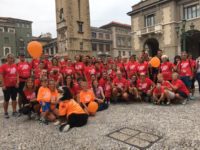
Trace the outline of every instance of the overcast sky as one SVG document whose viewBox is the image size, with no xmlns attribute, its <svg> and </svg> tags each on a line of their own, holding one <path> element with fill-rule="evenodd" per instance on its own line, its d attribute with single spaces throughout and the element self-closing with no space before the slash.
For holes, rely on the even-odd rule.
<svg viewBox="0 0 200 150">
<path fill-rule="evenodd" d="M 33 21 L 33 35 L 37 36 L 43 33 L 49 32 L 53 34 L 54 38 L 56 36 L 55 5 L 55 0 L 0 0 L 0 16 L 7 17 L 13 17 L 28 20 Z M 90 0 L 91 25 L 99 27 L 100 26 L 108 23 L 112 21 L 116 21 L 131 24 L 130 17 L 125 14 L 130 11 L 131 11 L 131 6 L 136 3 L 140 1 L 141 0 Z"/>
</svg>

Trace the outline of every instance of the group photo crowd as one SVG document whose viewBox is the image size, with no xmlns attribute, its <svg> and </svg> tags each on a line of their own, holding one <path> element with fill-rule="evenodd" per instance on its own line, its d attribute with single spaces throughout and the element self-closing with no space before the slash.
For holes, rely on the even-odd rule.
<svg viewBox="0 0 200 150">
<path fill-rule="evenodd" d="M 141 102 L 157 105 L 169 106 L 177 104 L 185 105 L 189 100 L 194 100 L 195 84 L 196 80 L 200 86 L 200 63 L 199 59 L 193 59 L 191 55 L 184 51 L 179 55 L 175 56 L 172 61 L 162 50 L 158 50 L 156 56 L 159 60 L 159 67 L 154 67 L 151 63 L 151 58 L 145 50 L 139 55 L 133 55 L 128 58 L 119 56 L 115 58 L 109 57 L 97 57 L 86 55 L 76 55 L 75 58 L 70 58 L 68 55 L 51 57 L 47 54 L 43 54 L 40 58 L 36 59 L 26 60 L 25 54 L 20 54 L 17 61 L 13 54 L 8 54 L 6 58 L 2 60 L 2 64 L 0 68 L 0 72 L 1 84 L 4 96 L 4 118 L 7 119 L 10 117 L 8 110 L 10 100 L 12 100 L 12 116 L 17 118 L 23 115 L 27 115 L 29 119 L 34 119 L 43 124 L 48 125 L 50 122 L 59 127 L 60 132 L 65 132 L 74 127 L 80 127 L 86 125 L 89 117 L 93 117 L 100 111 L 108 109 L 110 104 L 119 104 L 124 103 L 128 105 L 134 102 L 140 103 Z"/>
</svg>

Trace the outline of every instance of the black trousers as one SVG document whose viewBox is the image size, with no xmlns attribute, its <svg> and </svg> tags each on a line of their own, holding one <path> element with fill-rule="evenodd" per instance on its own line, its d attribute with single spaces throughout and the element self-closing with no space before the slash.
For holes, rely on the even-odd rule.
<svg viewBox="0 0 200 150">
<path fill-rule="evenodd" d="M 88 120 L 88 115 L 86 114 L 72 114 L 68 116 L 68 121 L 67 121 L 70 126 L 70 128 L 76 127 L 80 127 L 86 125 Z"/>
</svg>

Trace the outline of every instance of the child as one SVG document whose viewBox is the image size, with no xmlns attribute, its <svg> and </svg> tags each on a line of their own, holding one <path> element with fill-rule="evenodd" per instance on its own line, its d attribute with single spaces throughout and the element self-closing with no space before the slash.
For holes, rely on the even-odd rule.
<svg viewBox="0 0 200 150">
<path fill-rule="evenodd" d="M 48 87 L 48 82 L 47 78 L 43 78 L 41 82 L 41 87 L 40 87 L 38 92 L 37 99 L 40 104 L 42 109 L 41 112 L 42 110 L 41 115 L 41 122 L 47 125 L 48 123 L 48 117 L 50 109 L 51 93 L 50 89 Z"/>
<path fill-rule="evenodd" d="M 75 127 L 79 127 L 83 126 L 87 124 L 88 116 L 88 115 L 74 99 L 73 101 L 73 97 L 69 89 L 65 87 L 63 96 L 60 100 L 59 107 L 59 113 L 60 117 L 65 118 L 65 122 L 62 123 L 59 129 L 62 132 L 66 132 L 71 128 Z M 68 123 L 65 123 L 66 122 Z"/>
<path fill-rule="evenodd" d="M 59 102 L 58 103 L 58 98 L 59 94 L 56 88 L 56 84 L 54 80 L 50 80 L 49 83 L 49 88 L 51 92 L 51 99 L 50 104 L 51 102 L 50 109 L 50 113 L 48 117 L 50 121 L 54 121 L 56 125 L 57 123 L 56 124 L 56 119 L 59 115 L 58 110 L 56 107 Z"/>
<path fill-rule="evenodd" d="M 92 83 L 92 88 L 95 95 L 95 100 L 98 104 L 99 106 L 98 111 L 100 111 L 104 110 L 108 108 L 108 104 L 105 103 L 105 97 L 104 92 L 102 87 L 98 85 L 98 81 L 96 80 L 95 79 Z"/>
<path fill-rule="evenodd" d="M 165 98 L 165 94 L 164 87 L 162 87 L 160 83 L 157 83 L 156 86 L 153 91 L 153 103 L 156 104 L 162 104 L 160 103 L 164 102 Z"/>
<path fill-rule="evenodd" d="M 19 111 L 22 113 L 26 115 L 28 115 L 29 119 L 31 119 L 31 114 L 36 112 L 38 117 L 40 113 L 40 105 L 37 101 L 36 96 L 35 88 L 34 84 L 34 80 L 32 78 L 28 78 L 26 82 L 25 87 L 23 91 L 22 98 L 23 108 Z"/>
</svg>

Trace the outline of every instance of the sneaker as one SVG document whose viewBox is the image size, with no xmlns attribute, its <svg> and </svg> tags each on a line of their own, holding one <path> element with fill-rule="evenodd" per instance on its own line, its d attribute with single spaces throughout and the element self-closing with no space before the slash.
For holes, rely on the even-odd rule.
<svg viewBox="0 0 200 150">
<path fill-rule="evenodd" d="M 4 116 L 5 119 L 8 119 L 9 117 L 8 113 L 5 113 Z"/>
<path fill-rule="evenodd" d="M 170 105 L 171 103 L 168 101 L 166 104 L 166 105 Z"/>
<path fill-rule="evenodd" d="M 61 125 L 59 124 L 62 123 L 58 120 L 52 124 L 56 125 L 55 126 Z"/>
<path fill-rule="evenodd" d="M 191 95 L 192 96 L 189 96 L 190 101 L 191 100 L 195 100 L 195 97 Z"/>
<path fill-rule="evenodd" d="M 68 124 L 63 127 L 61 132 L 68 132 L 70 128 L 70 125 Z"/>
<path fill-rule="evenodd" d="M 40 118 L 40 123 L 42 123 L 46 125 L 48 125 L 48 121 L 44 118 L 42 118 L 44 117 Z"/>
<path fill-rule="evenodd" d="M 182 101 L 182 105 L 186 105 L 187 103 L 187 99 L 185 99 Z"/>
<path fill-rule="evenodd" d="M 19 116 L 18 112 L 13 112 L 12 115 L 14 117 L 18 117 Z"/>
</svg>

